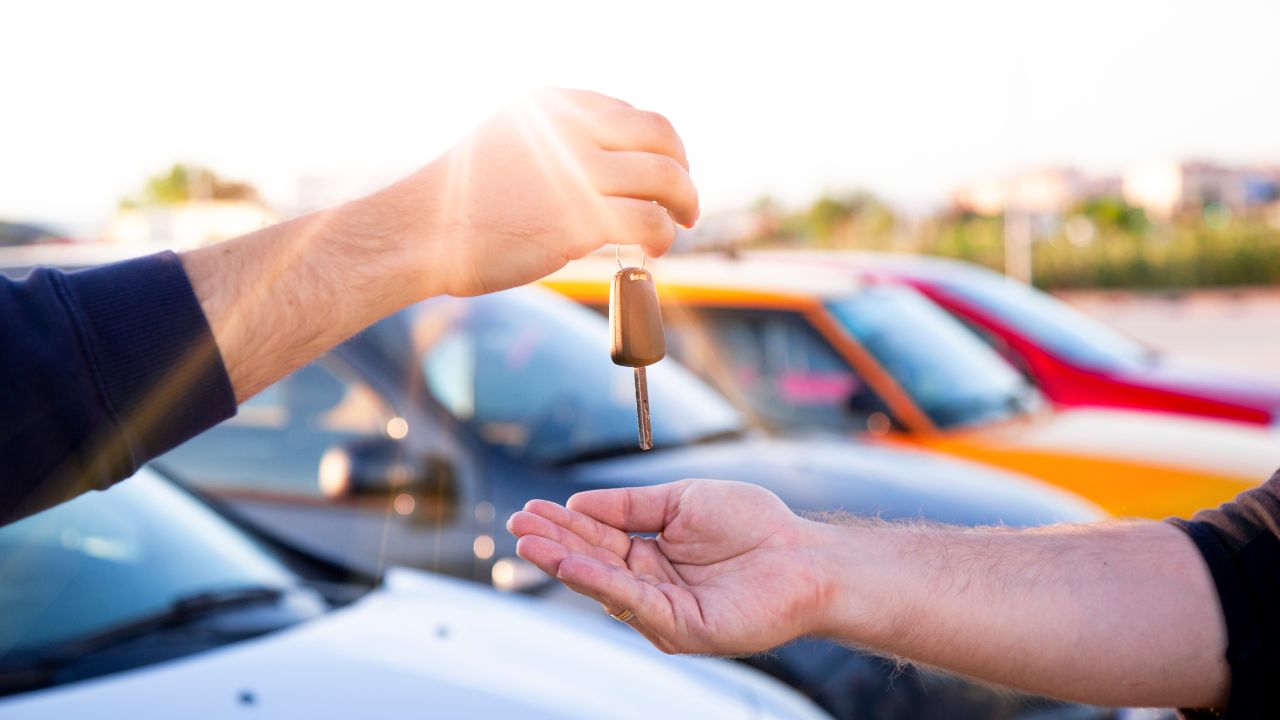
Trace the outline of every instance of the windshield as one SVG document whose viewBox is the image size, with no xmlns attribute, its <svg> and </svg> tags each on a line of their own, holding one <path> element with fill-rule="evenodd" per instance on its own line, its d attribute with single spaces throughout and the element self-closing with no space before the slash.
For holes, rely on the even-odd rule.
<svg viewBox="0 0 1280 720">
<path fill-rule="evenodd" d="M 296 583 L 295 576 L 231 525 L 165 480 L 144 469 L 131 479 L 105 492 L 93 492 L 0 529 L 0 658 L 93 634 L 163 610 L 176 600 L 202 592 L 254 586 L 290 587 Z"/>
<path fill-rule="evenodd" d="M 513 458 L 540 464 L 562 463 L 574 458 L 627 452 L 638 447 L 633 372 L 610 361 L 607 325 L 599 316 L 543 289 L 525 288 L 484 297 L 434 301 L 419 305 L 413 320 L 413 336 L 429 391 L 450 413 L 487 443 Z M 741 430 L 745 421 L 735 408 L 669 357 L 647 369 L 654 447 L 675 446 Z"/>
<path fill-rule="evenodd" d="M 1111 369 L 1143 363 L 1150 355 L 1150 351 L 1139 343 L 1053 297 L 1030 286 L 987 271 L 967 268 L 937 280 L 945 290 L 1004 323 L 1055 355 L 1078 364 L 1099 369 Z"/>
<path fill-rule="evenodd" d="M 1006 417 L 1017 412 L 1038 397 L 1025 380 L 1006 363 L 950 316 L 912 290 L 903 287 L 873 286 L 853 296 L 829 302 L 828 308 L 842 325 L 878 360 L 938 427 L 953 427 Z"/>
</svg>

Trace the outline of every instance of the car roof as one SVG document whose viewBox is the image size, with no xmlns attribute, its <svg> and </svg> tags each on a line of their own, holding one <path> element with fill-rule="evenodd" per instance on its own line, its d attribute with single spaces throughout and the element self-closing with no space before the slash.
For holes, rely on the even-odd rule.
<svg viewBox="0 0 1280 720">
<path fill-rule="evenodd" d="M 645 260 L 645 269 L 651 270 L 660 289 L 671 288 L 746 291 L 802 299 L 839 297 L 858 293 L 861 283 L 848 272 L 799 263 L 780 263 L 739 255 L 689 254 Z M 605 288 L 618 269 L 617 261 L 612 257 L 605 258 L 597 255 L 573 262 L 547 279 L 552 286 L 573 283 L 598 283 Z"/>
<path fill-rule="evenodd" d="M 983 266 L 956 259 L 913 253 L 897 252 L 809 250 L 765 250 L 746 253 L 748 257 L 760 261 L 810 262 L 823 265 L 832 270 L 839 269 L 865 280 L 875 277 L 894 277 L 924 280 L 929 279 L 943 280 L 995 275 L 999 274 Z"/>
<path fill-rule="evenodd" d="M 0 247 L 0 273 L 14 277 L 21 277 L 37 267 L 55 267 L 67 270 L 81 269 L 129 259 L 166 250 L 161 246 L 120 245 L 105 243 L 73 243 L 71 244 Z"/>
</svg>

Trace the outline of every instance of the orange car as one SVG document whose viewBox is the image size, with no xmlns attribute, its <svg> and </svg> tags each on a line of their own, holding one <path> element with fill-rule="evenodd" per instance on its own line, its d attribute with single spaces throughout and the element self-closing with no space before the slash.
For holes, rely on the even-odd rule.
<svg viewBox="0 0 1280 720">
<path fill-rule="evenodd" d="M 1280 437 L 1268 430 L 1214 420 L 1106 409 L 1057 410 L 1047 405 L 1033 385 L 950 316 L 906 285 L 868 278 L 853 283 L 848 272 L 751 259 L 694 257 L 650 261 L 662 302 L 670 352 L 769 423 L 781 429 L 867 433 L 881 442 L 909 444 L 981 461 L 1040 478 L 1084 496 L 1115 515 L 1153 517 L 1186 516 L 1203 507 L 1216 505 L 1265 480 L 1280 463 Z M 590 259 L 571 264 L 544 284 L 599 310 L 607 306 L 610 279 L 618 266 L 611 261 Z"/>
</svg>

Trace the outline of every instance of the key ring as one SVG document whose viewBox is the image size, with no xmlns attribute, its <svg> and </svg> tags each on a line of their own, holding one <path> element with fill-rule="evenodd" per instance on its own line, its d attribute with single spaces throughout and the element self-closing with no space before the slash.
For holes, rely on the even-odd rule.
<svg viewBox="0 0 1280 720">
<path fill-rule="evenodd" d="M 615 256 L 620 269 L 626 269 L 622 262 L 620 254 L 621 250 L 621 245 L 620 243 L 616 245 Z M 638 269 L 643 270 L 648 257 L 642 251 L 642 260 Z"/>
</svg>

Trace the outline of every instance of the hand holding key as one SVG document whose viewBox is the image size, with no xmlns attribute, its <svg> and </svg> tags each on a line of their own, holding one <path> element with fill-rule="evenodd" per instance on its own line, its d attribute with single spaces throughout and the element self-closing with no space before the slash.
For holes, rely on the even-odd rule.
<svg viewBox="0 0 1280 720">
<path fill-rule="evenodd" d="M 419 297 L 442 293 L 461 296 L 491 292 L 535 281 L 608 243 L 638 244 L 650 256 L 659 256 L 672 244 L 676 223 L 691 227 L 699 215 L 697 191 L 691 179 L 683 142 L 667 118 L 597 93 L 546 88 L 496 114 L 450 151 L 413 175 L 374 195 L 391 231 L 383 233 L 414 251 L 412 258 L 395 258 L 395 267 L 413 268 L 422 287 Z"/>
<path fill-rule="evenodd" d="M 665 357 L 665 339 L 659 303 L 651 274 L 645 270 L 643 259 L 640 267 L 622 267 L 613 279 L 610 294 L 609 317 L 611 336 L 611 356 L 614 364 L 634 368 L 634 375 L 639 441 L 641 450 L 648 450 L 653 448 L 647 387 L 646 368 Z"/>
</svg>

